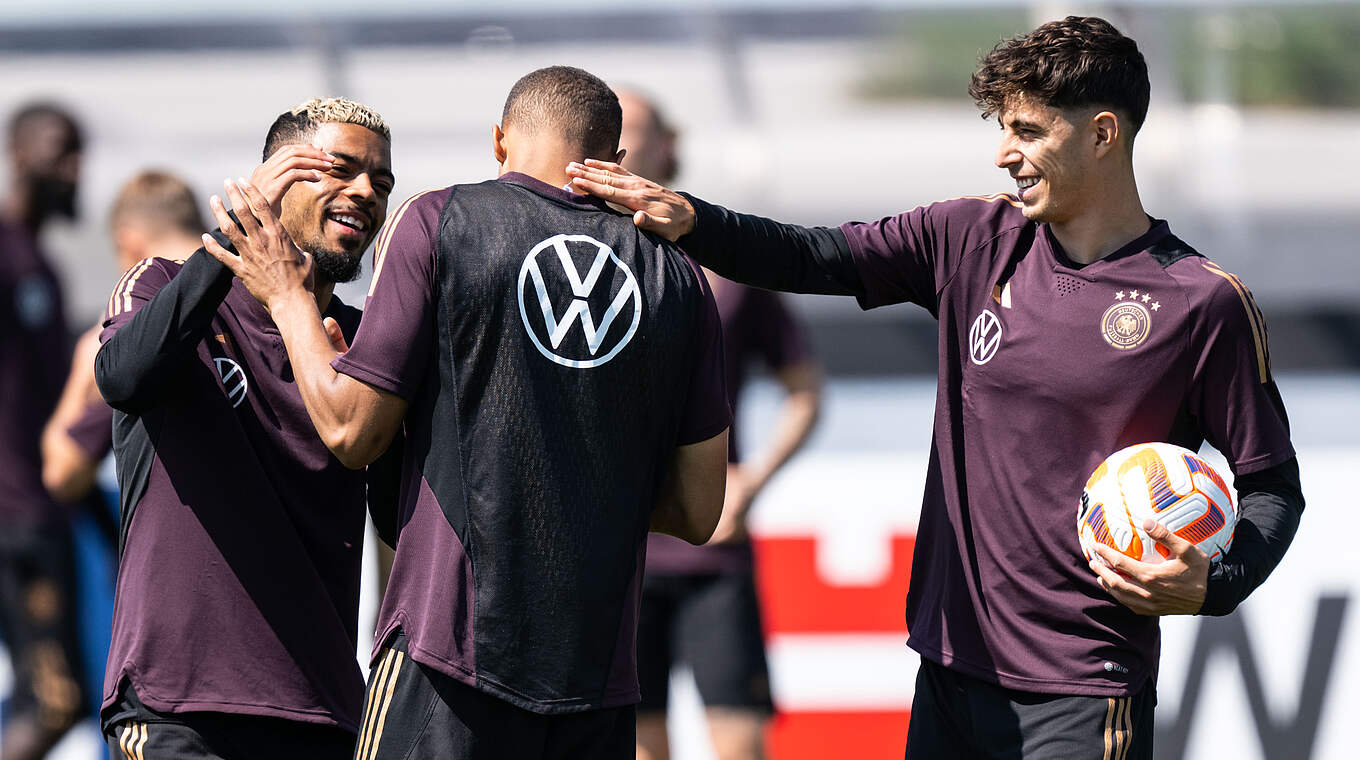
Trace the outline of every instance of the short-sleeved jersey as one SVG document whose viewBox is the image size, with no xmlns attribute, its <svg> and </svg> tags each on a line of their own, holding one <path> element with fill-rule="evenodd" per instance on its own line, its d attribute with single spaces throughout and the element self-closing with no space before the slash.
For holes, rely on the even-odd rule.
<svg viewBox="0 0 1360 760">
<path fill-rule="evenodd" d="M 1000 195 L 941 202 L 872 223 L 842 225 L 864 287 L 863 308 L 911 300 L 938 317 L 940 362 L 933 442 L 907 603 L 910 645 L 932 661 L 1011 688 L 1050 693 L 1122 695 L 1134 692 L 1155 674 L 1159 648 L 1158 618 L 1135 615 L 1099 588 L 1078 547 L 1074 518 L 1084 481 L 1106 456 L 1135 442 L 1166 441 L 1195 450 L 1206 440 L 1223 453 L 1237 475 L 1268 468 L 1293 456 L 1284 409 L 1272 381 L 1264 320 L 1244 284 L 1171 234 L 1166 222 L 1153 220 L 1147 233 L 1097 262 L 1078 268 L 1066 256 L 1046 225 L 1027 221 L 1013 196 Z"/>
<path fill-rule="evenodd" d="M 350 351 L 333 363 L 337 370 L 411 401 L 405 420 L 407 444 L 397 555 L 379 617 L 377 643 L 402 629 L 413 660 L 539 714 L 571 712 L 636 703 L 635 624 L 647 526 L 666 471 L 677 447 L 719 435 L 731 422 L 724 391 L 721 330 L 710 293 L 698 268 L 673 246 L 641 232 L 602 203 L 517 173 L 498 180 L 417 194 L 397 210 L 380 239 L 365 320 Z"/>
<path fill-rule="evenodd" d="M 364 473 L 346 468 L 323 445 L 303 405 L 280 334 L 267 313 L 237 280 L 212 318 L 208 334 L 173 370 L 153 408 L 139 415 L 115 413 L 114 446 L 121 497 L 122 543 L 102 706 L 109 709 L 126 681 L 145 705 L 165 713 L 207 711 L 265 716 L 358 729 L 364 683 L 355 655 L 365 510 Z M 101 339 L 105 343 L 182 270 L 179 262 L 148 258 L 127 271 L 110 298 Z M 333 297 L 326 311 L 352 337 L 360 314 Z"/>
<path fill-rule="evenodd" d="M 0 336 L 0 417 L 0 519 L 12 528 L 56 517 L 60 513 L 42 483 L 40 441 L 42 430 L 59 397 L 69 363 L 68 338 L 61 287 L 31 234 L 19 226 L 0 220 Z"/>
<path fill-rule="evenodd" d="M 784 299 L 777 293 L 740 284 L 707 272 L 722 323 L 729 404 L 733 411 L 733 424 L 729 432 L 729 461 L 735 463 L 741 461 L 738 437 L 738 402 L 753 362 L 773 371 L 778 371 L 808 360 L 809 351 L 802 329 L 789 311 Z M 697 547 L 674 537 L 661 534 L 651 534 L 648 539 L 647 572 L 654 574 L 697 574 L 750 571 L 754 559 L 749 542 Z"/>
</svg>

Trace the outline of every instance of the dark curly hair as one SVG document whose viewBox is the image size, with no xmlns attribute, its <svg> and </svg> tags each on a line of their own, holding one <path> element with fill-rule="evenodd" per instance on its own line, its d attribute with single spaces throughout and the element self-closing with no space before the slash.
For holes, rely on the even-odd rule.
<svg viewBox="0 0 1360 760">
<path fill-rule="evenodd" d="M 1004 40 L 983 57 L 969 84 L 969 94 L 983 111 L 982 118 L 989 118 L 1000 111 L 1011 97 L 1023 96 L 1053 108 L 1104 106 L 1119 110 L 1131 123 L 1133 135 L 1141 126 L 1147 114 L 1150 89 L 1146 63 L 1135 42 L 1102 18 L 1070 16 L 1062 20 L 1046 23 L 1027 34 Z"/>
</svg>

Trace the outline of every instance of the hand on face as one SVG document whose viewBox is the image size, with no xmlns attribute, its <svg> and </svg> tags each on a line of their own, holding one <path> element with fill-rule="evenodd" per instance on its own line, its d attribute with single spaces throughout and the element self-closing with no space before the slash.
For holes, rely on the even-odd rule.
<svg viewBox="0 0 1360 760">
<path fill-rule="evenodd" d="M 633 211 L 633 222 L 637 227 L 660 235 L 673 242 L 693 230 L 695 221 L 694 209 L 683 196 L 650 180 L 633 174 L 616 163 L 587 158 L 585 164 L 573 162 L 567 166 L 566 173 L 571 178 L 572 186 L 580 192 L 588 193 Z"/>
<path fill-rule="evenodd" d="M 309 297 L 312 284 L 312 265 L 311 256 L 299 250 L 272 210 L 266 197 L 247 181 L 241 179 L 234 183 L 230 179 L 224 182 L 225 192 L 236 214 L 239 224 L 231 218 L 219 197 L 214 195 L 210 200 L 211 209 L 222 231 L 231 241 L 238 253 L 234 255 L 225 249 L 211 235 L 203 234 L 204 248 L 230 269 L 265 308 L 271 310 L 283 299 L 305 295 Z"/>
<path fill-rule="evenodd" d="M 332 170 L 334 157 L 313 145 L 292 144 L 283 146 L 252 172 L 248 182 L 260 191 L 267 200 L 275 216 L 281 216 L 281 202 L 288 189 L 297 181 L 316 182 L 322 180 L 323 174 Z"/>
</svg>

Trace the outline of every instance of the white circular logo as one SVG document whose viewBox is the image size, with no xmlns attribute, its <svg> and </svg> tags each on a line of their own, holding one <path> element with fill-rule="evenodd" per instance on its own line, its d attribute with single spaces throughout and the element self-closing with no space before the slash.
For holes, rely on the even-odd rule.
<svg viewBox="0 0 1360 760">
<path fill-rule="evenodd" d="M 213 359 L 215 367 L 223 385 L 223 390 L 232 404 L 233 409 L 237 407 L 245 400 L 248 390 L 248 381 L 246 375 L 238 363 L 231 359 L 219 357 Z"/>
<path fill-rule="evenodd" d="M 984 309 L 975 320 L 970 329 L 969 336 L 970 356 L 973 363 L 979 365 L 984 365 L 992 359 L 998 350 L 1002 335 L 1002 327 L 999 320 L 990 310 Z"/>
<path fill-rule="evenodd" d="M 531 249 L 523 262 L 518 281 L 518 295 L 520 315 L 529 338 L 542 355 L 560 365 L 582 369 L 600 366 L 615 357 L 634 336 L 640 323 L 642 308 L 640 289 L 633 274 L 610 247 L 589 236 L 559 234 L 542 241 Z M 581 275 L 578 260 L 586 266 L 585 276 Z M 580 331 L 571 329 L 579 323 Z"/>
</svg>

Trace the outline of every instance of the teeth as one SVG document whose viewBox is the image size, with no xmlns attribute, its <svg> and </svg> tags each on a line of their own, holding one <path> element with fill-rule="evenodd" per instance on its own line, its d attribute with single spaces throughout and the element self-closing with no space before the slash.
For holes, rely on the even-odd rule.
<svg viewBox="0 0 1360 760">
<path fill-rule="evenodd" d="M 329 217 L 333 220 L 354 227 L 362 231 L 366 228 L 365 222 L 361 219 L 355 216 L 346 214 L 334 214 Z"/>
<path fill-rule="evenodd" d="M 1037 184 L 1039 178 L 1029 178 L 1017 179 L 1017 186 L 1021 189 L 1027 189 Z"/>
</svg>

